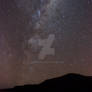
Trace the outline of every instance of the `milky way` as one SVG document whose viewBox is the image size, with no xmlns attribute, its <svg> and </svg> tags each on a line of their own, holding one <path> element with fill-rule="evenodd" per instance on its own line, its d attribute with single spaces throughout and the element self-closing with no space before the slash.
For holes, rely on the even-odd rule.
<svg viewBox="0 0 92 92">
<path fill-rule="evenodd" d="M 38 83 L 48 78 L 58 77 L 67 73 L 78 73 L 92 76 L 92 1 L 90 0 L 50 0 L 49 2 L 45 0 L 0 0 L 0 77 L 1 81 L 0 85 L 13 85 L 14 83 L 18 84 L 27 83 Z M 42 50 L 46 52 L 42 52 L 47 55 L 42 60 L 39 56 L 40 55 Z M 53 53 L 49 52 L 48 56 L 47 51 L 52 51 Z M 3 80 L 9 81 L 7 82 L 3 82 Z M 45 50 L 42 49 L 45 48 Z M 44 46 L 46 45 L 47 47 Z"/>
</svg>

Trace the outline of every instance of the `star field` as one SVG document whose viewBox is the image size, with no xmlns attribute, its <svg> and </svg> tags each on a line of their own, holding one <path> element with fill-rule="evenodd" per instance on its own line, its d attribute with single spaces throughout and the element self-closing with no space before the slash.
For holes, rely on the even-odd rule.
<svg viewBox="0 0 92 92">
<path fill-rule="evenodd" d="M 20 84 L 33 83 L 38 83 L 48 78 L 58 77 L 67 73 L 78 73 L 92 76 L 92 0 L 52 0 L 48 2 L 49 1 L 37 0 L 17 0 L 19 1 L 13 0 L 0 0 L 0 79 L 2 80 L 6 79 L 6 81 L 13 80 L 7 83 L 6 87 L 8 84 L 11 85 L 14 83 Z M 53 44 L 49 45 L 46 45 L 46 46 L 54 49 L 53 55 L 49 54 L 48 56 L 46 53 L 46 57 L 42 60 L 38 58 L 39 54 L 43 48 L 44 46 L 42 45 L 46 44 L 50 44 L 50 41 Z M 29 43 L 30 39 L 33 39 L 31 38 L 36 38 L 31 41 L 34 41 L 33 44 Z M 53 35 L 52 38 L 55 37 L 52 42 L 51 41 L 50 35 Z M 46 48 L 44 53 L 43 54 L 48 52 L 47 48 Z M 3 82 L 3 86 L 4 85 L 3 81 L 1 81 L 0 86 Z M 7 72 L 7 77 L 6 75 Z"/>
</svg>

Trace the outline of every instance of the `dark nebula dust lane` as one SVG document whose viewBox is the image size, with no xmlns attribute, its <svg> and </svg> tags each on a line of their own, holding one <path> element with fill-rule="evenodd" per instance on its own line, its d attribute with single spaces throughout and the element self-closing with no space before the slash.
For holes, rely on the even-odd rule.
<svg viewBox="0 0 92 92">
<path fill-rule="evenodd" d="M 52 0 L 45 2 L 46 0 L 16 0 L 0 0 L 0 82 L 0 87 L 3 87 L 3 85 L 7 86 L 12 85 L 17 83 L 21 84 L 22 83 L 37 83 L 49 78 L 60 76 L 70 72 L 83 74 L 86 75 L 92 75 L 92 1 L 90 0 Z M 55 37 L 52 46 L 53 47 L 55 51 L 54 55 L 47 55 L 45 59 L 40 61 L 38 57 L 41 49 L 36 42 L 36 44 L 33 44 L 33 48 L 32 49 L 32 45 L 27 42 L 33 37 L 37 36 L 36 41 L 40 39 L 44 40 L 45 39 L 50 36 L 48 35 L 54 35 Z M 35 63 L 33 62 L 38 61 Z"/>
</svg>

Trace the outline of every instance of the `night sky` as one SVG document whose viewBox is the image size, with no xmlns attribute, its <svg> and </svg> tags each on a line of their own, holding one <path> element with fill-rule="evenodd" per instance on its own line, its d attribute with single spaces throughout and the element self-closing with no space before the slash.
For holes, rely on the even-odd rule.
<svg viewBox="0 0 92 92">
<path fill-rule="evenodd" d="M 51 78 L 61 76 L 67 73 L 80 73 L 80 74 L 92 76 L 92 0 L 51 0 L 50 2 L 45 0 L 0 0 L 0 81 L 1 79 L 0 85 L 4 86 L 11 85 L 19 83 L 19 84 L 24 83 L 37 83 L 42 81 L 48 78 Z M 43 58 L 44 53 L 50 52 L 50 49 L 46 48 L 45 47 L 45 52 L 42 53 L 42 56 L 40 55 L 43 48 L 47 40 L 47 44 L 51 44 L 50 40 L 54 40 L 53 41 L 49 48 L 53 48 L 54 50 L 51 55 L 47 54 L 46 53 L 46 57 Z M 41 43 L 42 41 L 43 43 L 42 45 Z M 45 39 L 50 39 L 48 40 Z"/>
</svg>

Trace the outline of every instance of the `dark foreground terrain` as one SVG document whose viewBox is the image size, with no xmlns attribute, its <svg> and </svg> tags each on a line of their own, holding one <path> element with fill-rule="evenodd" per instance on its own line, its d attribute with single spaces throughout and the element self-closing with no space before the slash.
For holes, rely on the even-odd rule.
<svg viewBox="0 0 92 92">
<path fill-rule="evenodd" d="M 8 89 L 1 91 L 4 92 L 23 92 L 21 91 L 26 92 L 36 92 L 34 91 L 39 92 L 92 92 L 92 77 L 82 76 L 84 75 L 72 74 L 67 74 L 67 75 L 57 78 L 47 80 L 44 82 L 38 85 L 28 85 L 12 88 L 14 89 Z"/>
</svg>

